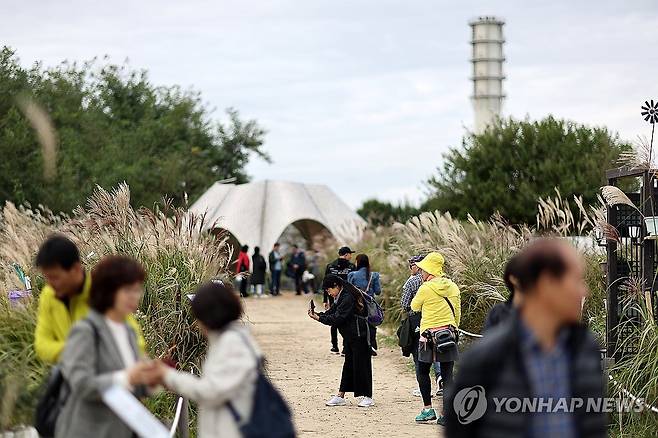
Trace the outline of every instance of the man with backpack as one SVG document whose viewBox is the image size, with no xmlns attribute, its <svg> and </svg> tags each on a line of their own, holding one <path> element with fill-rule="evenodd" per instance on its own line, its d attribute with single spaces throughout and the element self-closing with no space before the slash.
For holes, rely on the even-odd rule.
<svg viewBox="0 0 658 438">
<path fill-rule="evenodd" d="M 357 270 L 356 267 L 351 261 L 352 255 L 356 252 L 345 246 L 339 249 L 337 259 L 327 265 L 325 272 L 325 277 L 329 275 L 336 275 L 346 282 L 349 273 Z M 331 352 L 336 354 L 340 351 L 338 347 L 338 328 L 331 326 Z M 326 290 L 324 291 L 323 302 L 326 311 L 334 304 L 334 298 L 328 294 Z"/>
</svg>

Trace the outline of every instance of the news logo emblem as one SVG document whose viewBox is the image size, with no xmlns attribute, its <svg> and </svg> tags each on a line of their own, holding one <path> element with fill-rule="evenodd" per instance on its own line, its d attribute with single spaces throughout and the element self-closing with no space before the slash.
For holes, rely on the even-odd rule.
<svg viewBox="0 0 658 438">
<path fill-rule="evenodd" d="M 453 401 L 453 407 L 457 415 L 459 423 L 466 425 L 483 417 L 487 409 L 487 401 L 484 388 L 480 385 L 461 389 L 456 395 Z"/>
</svg>

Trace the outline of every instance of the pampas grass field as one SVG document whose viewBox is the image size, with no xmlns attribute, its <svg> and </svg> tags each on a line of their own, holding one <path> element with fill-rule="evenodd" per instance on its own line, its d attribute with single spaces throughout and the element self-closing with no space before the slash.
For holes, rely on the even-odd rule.
<svg viewBox="0 0 658 438">
<path fill-rule="evenodd" d="M 3 210 L 0 225 L 0 290 L 0 398 L 0 430 L 21 424 L 31 423 L 38 390 L 48 370 L 35 356 L 32 346 L 39 290 L 43 283 L 33 265 L 33 259 L 40 244 L 46 236 L 54 232 L 64 233 L 79 246 L 84 265 L 88 270 L 106 254 L 121 253 L 134 257 L 143 264 L 147 272 L 144 296 L 137 317 L 143 329 L 150 355 L 156 358 L 168 353 L 185 370 L 197 370 L 206 347 L 204 338 L 194 325 L 186 296 L 200 283 L 213 277 L 226 275 L 232 252 L 223 238 L 200 232 L 205 218 L 187 215 L 182 209 L 174 209 L 166 202 L 157 208 L 134 210 L 130 205 L 130 191 L 123 183 L 111 192 L 98 188 L 84 207 L 79 208 L 70 216 L 56 215 L 43 208 L 17 207 L 8 203 Z M 17 308 L 10 305 L 5 291 L 20 289 L 20 281 L 11 267 L 12 262 L 20 265 L 32 279 L 34 297 Z M 175 400 L 171 394 L 162 393 L 148 402 L 149 407 L 162 418 L 172 415 Z"/>
<path fill-rule="evenodd" d="M 32 347 L 38 292 L 43 283 L 33 266 L 34 255 L 43 239 L 52 232 L 64 233 L 79 245 L 84 263 L 88 270 L 105 254 L 121 253 L 136 257 L 145 267 L 148 275 L 144 296 L 137 317 L 143 329 L 151 356 L 159 357 L 168 352 L 185 370 L 197 370 L 206 346 L 190 315 L 187 294 L 201 282 L 214 277 L 228 275 L 232 251 L 223 236 L 203 232 L 204 218 L 189 215 L 165 201 L 152 209 L 132 209 L 129 188 L 124 184 L 111 191 L 98 188 L 84 206 L 67 215 L 54 214 L 43 207 L 5 205 L 0 218 L 0 395 L 0 430 L 31 422 L 39 388 L 48 369 L 36 358 Z M 605 222 L 604 199 L 595 207 L 584 206 L 579 198 L 567 202 L 557 191 L 554 197 L 538 200 L 537 223 L 530 226 L 512 226 L 496 215 L 490 221 L 458 220 L 446 213 L 425 212 L 405 223 L 368 228 L 354 248 L 369 255 L 373 269 L 382 273 L 382 299 L 388 324 L 394 329 L 402 316 L 399 302 L 402 285 L 409 275 L 407 261 L 411 255 L 439 251 L 446 257 L 446 274 L 459 285 L 462 293 L 462 329 L 479 334 L 489 308 L 509 296 L 501 278 L 506 261 L 533 236 L 546 235 L 565 237 L 586 236 L 597 226 L 610 238 L 616 235 Z M 645 316 L 642 323 L 634 327 L 640 346 L 640 353 L 615 365 L 611 372 L 624 388 L 650 403 L 656 404 L 658 383 L 658 329 L 644 294 L 636 294 L 636 300 L 626 305 L 638 307 Z M 589 239 L 571 239 L 579 247 L 586 265 L 586 279 L 590 293 L 585 303 L 583 318 L 604 346 L 606 281 L 603 266 L 606 254 Z M 616 436 L 641 436 L 658 428 L 658 415 L 645 412 L 612 416 L 611 432 Z M 5 292 L 21 288 L 21 282 L 12 267 L 13 262 L 21 266 L 32 279 L 34 297 L 19 306 L 11 305 Z M 147 406 L 163 420 L 172 415 L 176 397 L 164 392 L 147 401 Z M 337 247 L 325 247 L 324 259 L 333 259 Z M 616 386 L 610 386 L 610 396 L 620 393 Z M 615 198 L 608 188 L 604 195 Z"/>
</svg>

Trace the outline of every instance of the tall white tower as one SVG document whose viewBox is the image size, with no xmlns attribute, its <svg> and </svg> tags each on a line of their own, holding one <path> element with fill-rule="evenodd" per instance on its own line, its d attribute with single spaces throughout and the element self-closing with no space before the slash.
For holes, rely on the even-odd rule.
<svg viewBox="0 0 658 438">
<path fill-rule="evenodd" d="M 504 97 L 503 90 L 503 63 L 505 59 L 503 53 L 503 46 L 504 42 L 503 31 L 504 21 L 495 17 L 483 16 L 469 23 L 472 29 L 472 57 L 471 61 L 473 66 L 473 92 L 472 99 L 475 116 L 475 133 L 482 133 L 488 125 L 501 115 L 501 110 Z"/>
</svg>

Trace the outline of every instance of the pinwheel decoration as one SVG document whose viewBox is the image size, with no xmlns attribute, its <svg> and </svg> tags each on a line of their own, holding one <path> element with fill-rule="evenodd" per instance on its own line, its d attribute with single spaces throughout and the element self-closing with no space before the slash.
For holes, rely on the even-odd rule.
<svg viewBox="0 0 658 438">
<path fill-rule="evenodd" d="M 653 98 L 651 101 L 645 101 L 645 104 L 641 108 L 642 110 L 641 115 L 645 118 L 643 119 L 651 124 L 655 124 L 658 123 L 658 101 L 654 102 Z"/>
</svg>

